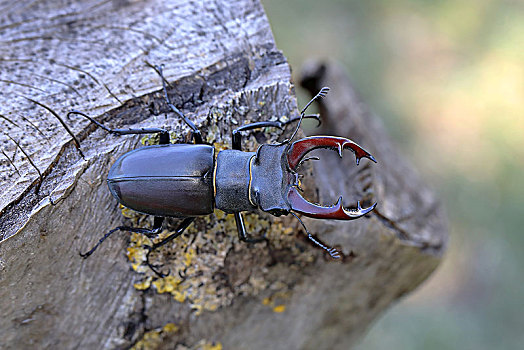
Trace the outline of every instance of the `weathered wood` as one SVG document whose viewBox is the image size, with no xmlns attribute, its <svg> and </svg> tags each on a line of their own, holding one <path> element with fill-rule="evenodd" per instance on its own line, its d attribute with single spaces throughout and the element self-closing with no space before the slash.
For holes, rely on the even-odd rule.
<svg viewBox="0 0 524 350">
<path fill-rule="evenodd" d="M 154 257 L 172 271 L 171 280 L 154 282 L 150 271 L 140 266 L 134 272 L 123 252 L 142 258 L 126 235 L 112 237 L 87 261 L 77 255 L 93 245 L 103 233 L 124 221 L 104 182 L 107 171 L 115 158 L 138 145 L 138 137 L 111 137 L 79 118 L 65 119 L 68 109 L 77 108 L 113 127 L 162 126 L 174 131 L 178 139 L 188 138 L 187 128 L 169 112 L 162 99 L 160 78 L 147 64 L 163 64 L 174 102 L 202 129 L 206 141 L 220 147 L 229 146 L 231 129 L 244 122 L 292 117 L 297 114 L 289 68 L 283 55 L 277 50 L 260 2 L 245 0 L 224 3 L 151 0 L 98 2 L 91 0 L 74 2 L 21 0 L 0 2 L 0 113 L 2 152 L 0 163 L 0 311 L 0 348 L 124 348 L 140 342 L 165 348 L 199 346 L 216 340 L 229 349 L 290 348 L 320 349 L 352 344 L 381 310 L 424 280 L 437 265 L 447 240 L 441 210 L 433 196 L 395 152 L 375 118 L 367 113 L 344 79 L 332 79 L 328 69 L 310 68 L 309 86 L 328 82 L 333 90 L 324 102 L 324 132 L 353 138 L 376 156 L 380 163 L 355 167 L 349 153 L 342 161 L 325 153 L 307 182 L 309 195 L 329 204 L 341 193 L 349 204 L 361 199 L 380 202 L 376 212 L 368 218 L 349 223 L 306 220 L 309 229 L 330 243 L 340 245 L 346 257 L 340 262 L 330 261 L 308 243 L 295 219 L 250 215 L 247 221 L 252 234 L 268 234 L 269 243 L 250 245 L 238 243 L 233 219 L 224 217 L 199 219 L 189 232 Z M 60 121 L 43 104 L 59 116 L 78 138 L 83 157 Z M 8 135 L 22 146 L 45 178 L 41 184 L 36 170 Z M 256 137 L 262 142 L 274 141 L 279 134 L 270 134 L 266 139 L 260 132 Z M 149 225 L 142 217 L 133 216 L 128 222 Z M 246 138 L 248 147 L 255 147 L 253 137 Z M 182 282 L 178 273 L 188 276 Z"/>
</svg>

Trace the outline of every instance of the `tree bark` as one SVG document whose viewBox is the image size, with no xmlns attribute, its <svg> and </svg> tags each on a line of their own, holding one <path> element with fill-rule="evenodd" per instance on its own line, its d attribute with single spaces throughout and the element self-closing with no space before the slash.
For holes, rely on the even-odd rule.
<svg viewBox="0 0 524 350">
<path fill-rule="evenodd" d="M 226 349 L 327 349 L 354 344 L 374 318 L 390 304 L 419 285 L 439 264 L 447 238 L 444 216 L 435 196 L 400 158 L 376 118 L 368 113 L 336 66 L 314 63 L 306 71 L 303 84 L 314 93 L 323 83 L 333 88 L 322 104 L 323 133 L 352 138 L 378 158 L 378 165 L 365 162 L 356 168 L 350 155 L 321 154 L 322 159 L 306 171 L 307 195 L 322 203 L 333 203 L 340 193 L 348 204 L 363 198 L 364 203 L 379 202 L 376 210 L 365 218 L 348 223 L 305 219 L 306 226 L 324 240 L 341 248 L 344 258 L 334 262 L 309 243 L 294 217 L 278 218 L 263 214 L 248 215 L 246 225 L 253 236 L 265 234 L 268 240 L 258 244 L 239 243 L 233 218 L 221 214 L 197 219 L 188 232 L 152 257 L 170 277 L 159 280 L 144 264 L 144 238 L 122 234 L 110 238 L 86 261 L 77 254 L 92 247 L 104 233 L 123 223 L 148 227 L 150 219 L 118 208 L 105 183 L 107 171 L 117 157 L 141 145 L 138 137 L 113 137 L 79 117 L 66 118 L 68 110 L 77 109 L 113 128 L 160 127 L 169 129 L 177 142 L 189 142 L 189 129 L 170 112 L 163 99 L 161 79 L 150 65 L 163 65 L 172 101 L 201 129 L 205 141 L 219 149 L 231 147 L 231 131 L 239 125 L 259 120 L 285 120 L 298 114 L 290 72 L 285 57 L 277 49 L 260 2 L 251 0 L 229 2 L 145 1 L 38 1 L 0 2 L 0 87 L 1 157 L 0 234 L 0 347 L 5 349 L 44 348 L 200 348 L 219 343 Z M 293 131 L 285 129 L 285 134 L 257 132 L 245 139 L 246 149 L 255 150 L 257 143 L 275 142 Z M 164 235 L 178 222 L 169 219 Z"/>
</svg>

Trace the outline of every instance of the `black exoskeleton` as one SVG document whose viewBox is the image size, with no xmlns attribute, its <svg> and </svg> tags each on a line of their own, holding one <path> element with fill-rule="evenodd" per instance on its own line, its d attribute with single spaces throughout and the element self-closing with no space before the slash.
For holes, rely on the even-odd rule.
<svg viewBox="0 0 524 350">
<path fill-rule="evenodd" d="M 312 242 L 324 249 L 334 258 L 341 256 L 336 249 L 327 246 L 309 232 L 296 213 L 319 219 L 351 220 L 361 217 L 374 209 L 376 204 L 362 209 L 359 202 L 356 209 L 347 209 L 342 206 L 342 197 L 334 206 L 326 207 L 307 202 L 301 195 L 297 170 L 301 163 L 308 159 L 304 156 L 315 148 L 327 148 L 336 150 L 342 158 L 343 149 L 348 148 L 355 153 L 357 164 L 362 157 L 375 161 L 373 156 L 349 139 L 330 136 L 314 136 L 291 142 L 296 134 L 303 118 L 319 118 L 318 115 L 306 115 L 305 112 L 312 102 L 325 96 L 329 89 L 324 87 L 305 107 L 298 116 L 286 122 L 264 121 L 245 125 L 232 132 L 232 148 L 216 152 L 213 146 L 204 144 L 199 129 L 173 105 L 169 98 L 161 67 L 154 67 L 162 79 L 165 101 L 172 111 L 191 129 L 193 144 L 170 144 L 168 130 L 157 128 L 127 129 L 109 129 L 80 111 L 71 111 L 68 115 L 81 115 L 110 133 L 118 135 L 160 133 L 160 144 L 136 149 L 125 154 L 116 161 L 109 172 L 107 180 L 110 191 L 121 204 L 136 211 L 156 216 L 152 229 L 120 226 L 106 233 L 91 250 L 81 255 L 85 258 L 91 255 L 104 240 L 116 231 L 126 231 L 140 233 L 154 238 L 160 231 L 165 217 L 183 218 L 174 233 L 149 248 L 146 264 L 159 276 L 166 276 L 149 263 L 149 253 L 178 237 L 199 216 L 211 214 L 215 208 L 234 214 L 240 241 L 257 242 L 261 240 L 250 238 L 246 232 L 242 212 L 263 211 L 276 216 L 292 214 L 300 221 Z M 282 128 L 293 121 L 298 123 L 291 138 L 277 144 L 263 144 L 254 152 L 241 151 L 241 132 L 266 127 Z"/>
</svg>

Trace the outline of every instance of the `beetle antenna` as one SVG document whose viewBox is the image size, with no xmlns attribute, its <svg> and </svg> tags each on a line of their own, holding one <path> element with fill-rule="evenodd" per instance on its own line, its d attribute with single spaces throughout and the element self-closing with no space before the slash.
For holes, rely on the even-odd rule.
<svg viewBox="0 0 524 350">
<path fill-rule="evenodd" d="M 318 246 L 328 252 L 330 256 L 334 259 L 336 259 L 340 258 L 340 252 L 334 248 L 330 247 L 325 244 L 312 234 L 308 230 L 303 222 L 295 213 L 291 212 L 290 212 L 300 223 L 304 229 L 307 234 L 309 239 Z"/>
<path fill-rule="evenodd" d="M 86 114 L 76 110 L 71 110 L 67 115 L 68 119 L 72 115 L 79 115 L 87 119 L 97 126 L 110 133 L 116 135 L 121 135 L 144 134 L 155 134 L 153 133 L 167 134 L 167 130 L 160 128 L 149 128 L 127 129 L 111 129 L 102 124 Z"/>
<path fill-rule="evenodd" d="M 302 110 L 300 114 L 300 118 L 294 131 L 291 137 L 283 141 L 281 144 L 285 144 L 291 142 L 296 135 L 301 125 L 302 120 L 305 116 L 305 113 L 308 107 L 316 100 L 325 97 L 329 91 L 329 87 L 323 87 L 306 105 Z"/>
<path fill-rule="evenodd" d="M 321 119 L 319 114 L 317 113 L 313 113 L 315 114 L 304 114 L 303 119 L 315 119 L 317 122 L 317 126 L 318 128 L 321 124 Z M 291 123 L 296 122 L 301 118 L 300 114 L 299 116 L 296 116 L 284 122 L 280 122 L 281 124 L 281 126 L 285 126 Z"/>
<path fill-rule="evenodd" d="M 67 113 L 67 118 L 70 118 L 71 115 L 79 115 L 87 119 L 92 123 L 96 125 L 106 131 L 110 133 L 112 133 L 112 130 L 105 126 L 86 114 L 77 110 L 71 110 L 71 111 Z"/>
</svg>

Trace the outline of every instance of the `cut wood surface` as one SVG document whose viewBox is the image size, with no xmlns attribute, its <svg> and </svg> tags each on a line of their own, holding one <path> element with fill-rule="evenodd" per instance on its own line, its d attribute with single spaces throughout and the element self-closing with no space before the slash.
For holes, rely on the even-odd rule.
<svg viewBox="0 0 524 350">
<path fill-rule="evenodd" d="M 434 194 L 401 158 L 378 121 L 358 99 L 340 68 L 333 64 L 311 63 L 304 71 L 303 85 L 314 94 L 323 85 L 331 86 L 331 93 L 320 103 L 323 125 L 316 133 L 349 137 L 377 157 L 378 165 L 364 160 L 357 167 L 350 151 L 341 160 L 335 152 L 320 152 L 321 159 L 305 169 L 304 184 L 308 198 L 329 205 L 343 195 L 345 205 L 378 203 L 376 210 L 364 218 L 350 222 L 303 219 L 307 227 L 325 242 L 339 247 L 345 257 L 334 262 L 310 243 L 294 217 L 275 217 L 265 214 L 251 214 L 246 218 L 248 231 L 254 236 L 267 235 L 267 242 L 247 245 L 238 241 L 234 219 L 221 213 L 196 220 L 187 233 L 155 254 L 154 259 L 163 271 L 171 270 L 170 277 L 159 279 L 143 264 L 145 238 L 124 233 L 111 237 L 86 261 L 77 254 L 92 247 L 104 233 L 121 224 L 150 226 L 150 219 L 119 208 L 105 182 L 109 167 L 120 155 L 142 145 L 140 136 L 113 137 L 79 117 L 66 117 L 68 110 L 77 109 L 112 127 L 167 127 L 177 142 L 189 142 L 189 129 L 169 111 L 163 99 L 161 80 L 151 65 L 163 65 L 172 101 L 201 129 L 205 141 L 221 149 L 230 147 L 232 130 L 239 125 L 260 120 L 285 120 L 298 114 L 289 66 L 276 46 L 260 2 L 252 0 L 215 2 L 161 1 L 0 1 L 0 122 L 2 126 L 0 171 L 0 349 L 60 348 L 109 349 L 130 347 L 195 349 L 221 343 L 224 349 L 328 349 L 352 346 L 364 333 L 367 327 L 387 306 L 419 285 L 438 265 L 447 241 L 445 218 Z M 246 149 L 255 150 L 257 143 L 275 142 L 292 132 L 289 128 L 282 135 L 273 129 L 245 136 Z M 165 224 L 165 234 L 177 223 L 174 219 Z"/>
</svg>

